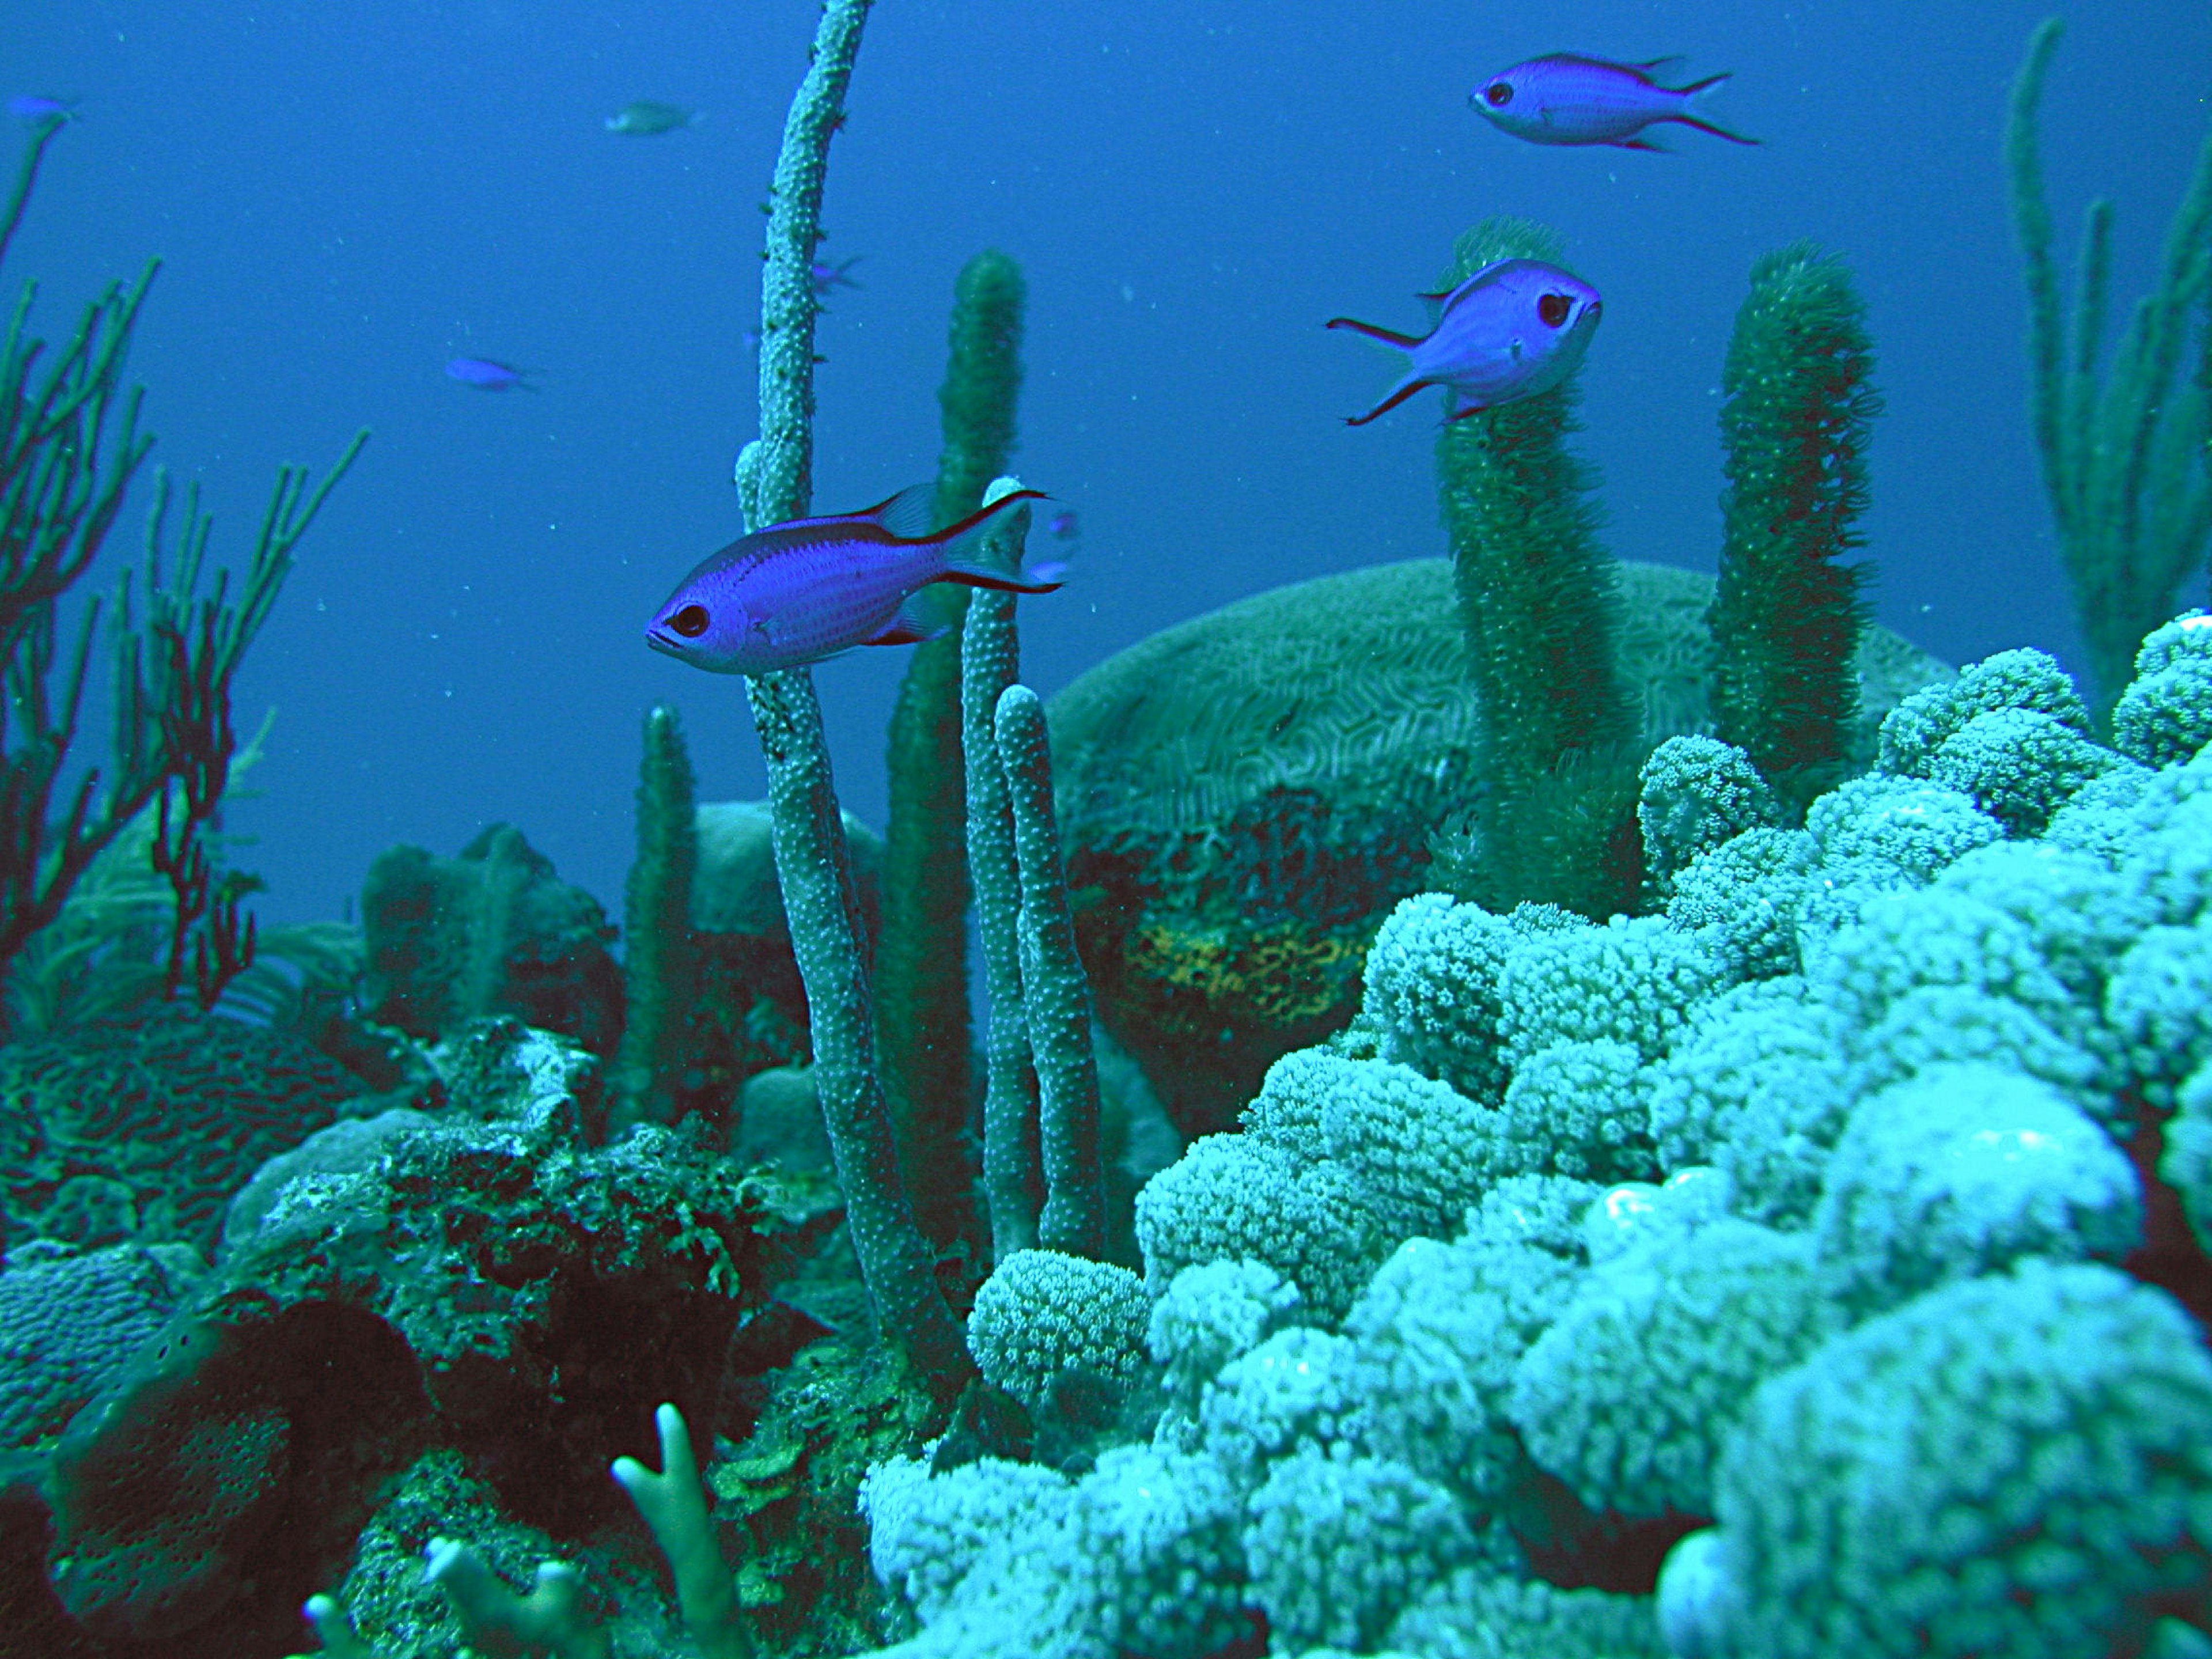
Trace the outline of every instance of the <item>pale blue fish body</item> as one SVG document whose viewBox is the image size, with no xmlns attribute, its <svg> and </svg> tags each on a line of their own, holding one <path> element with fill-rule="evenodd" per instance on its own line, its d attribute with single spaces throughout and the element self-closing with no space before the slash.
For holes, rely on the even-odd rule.
<svg viewBox="0 0 2212 1659">
<path fill-rule="evenodd" d="M 632 103 L 604 121 L 606 131 L 628 136 L 655 136 L 694 125 L 699 118 L 696 112 L 679 106 L 653 100 L 639 100 Z"/>
<path fill-rule="evenodd" d="M 1487 265 L 1445 294 L 1421 296 L 1437 309 L 1433 328 L 1419 339 L 1346 318 L 1332 319 L 1328 327 L 1348 329 L 1403 351 L 1410 360 L 1407 372 L 1370 410 L 1348 419 L 1349 424 L 1364 424 L 1428 386 L 1442 386 L 1447 392 L 1446 422 L 1548 391 L 1564 380 L 1582 361 L 1600 317 L 1602 303 L 1597 290 L 1559 267 L 1531 259 L 1510 259 Z"/>
<path fill-rule="evenodd" d="M 1025 593 L 1049 592 L 1060 585 L 1050 566 L 1025 573 L 994 532 L 1029 501 L 1047 499 L 1037 491 L 1018 490 L 943 531 L 929 530 L 935 487 L 921 483 L 861 513 L 789 521 L 746 535 L 697 565 L 656 612 L 646 635 L 651 647 L 709 672 L 753 675 L 819 662 L 862 645 L 895 645 L 933 637 L 945 629 L 915 599 L 927 584 L 942 580 Z"/>
<path fill-rule="evenodd" d="M 1499 129 L 1532 143 L 1569 146 L 1604 145 L 1650 150 L 1662 148 L 1644 134 L 1654 123 L 1679 123 L 1742 145 L 1758 143 L 1717 125 L 1692 110 L 1693 100 L 1730 77 L 1724 72 L 1679 88 L 1659 84 L 1653 74 L 1674 58 L 1627 64 L 1564 52 L 1534 58 L 1494 75 L 1470 94 L 1469 103 Z"/>
</svg>

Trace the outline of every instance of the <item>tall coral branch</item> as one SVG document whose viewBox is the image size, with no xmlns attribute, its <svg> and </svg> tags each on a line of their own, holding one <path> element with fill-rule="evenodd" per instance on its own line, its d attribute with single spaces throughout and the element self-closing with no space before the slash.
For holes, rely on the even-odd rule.
<svg viewBox="0 0 2212 1659">
<path fill-rule="evenodd" d="M 2033 424 L 2098 699 L 2106 708 L 2129 678 L 2137 645 L 2175 610 L 2177 589 L 2203 562 L 2212 525 L 2212 136 L 2208 136 L 2171 227 L 2160 286 L 2136 303 L 2101 381 L 2099 375 L 2110 259 L 2111 205 L 2100 200 L 2090 207 L 2080 266 L 2080 290 L 2070 328 L 2063 319 L 2039 144 L 2038 114 L 2044 84 L 2063 28 L 2056 17 L 2039 27 L 2012 92 L 2005 149 L 2028 288 Z M 2192 376 L 2181 374 L 2193 331 L 2201 365 Z"/>
<path fill-rule="evenodd" d="M 902 1162 L 924 1231 L 940 1249 L 980 1231 L 968 1122 L 973 1088 L 966 924 L 970 893 L 965 832 L 968 800 L 963 778 L 960 630 L 969 590 L 947 583 L 927 587 L 916 599 L 936 605 L 950 631 L 917 646 L 910 656 L 890 721 L 884 915 L 875 966 L 884 1083 L 899 1134 Z M 968 261 L 956 283 L 946 376 L 939 393 L 944 435 L 934 510 L 939 526 L 952 524 L 982 506 L 985 486 L 1004 471 L 1015 444 L 1024 287 L 1018 266 L 1007 255 L 989 250 Z"/>
<path fill-rule="evenodd" d="M 1034 1051 L 1040 1098 L 1040 1133 L 1047 1192 L 1039 1226 L 1040 1242 L 1049 1250 L 1095 1258 L 1104 1253 L 1106 1216 L 1100 1133 L 1101 1097 L 1091 1035 L 1091 1006 L 1088 978 L 1077 951 L 1054 810 L 1049 747 L 1043 705 L 1030 688 L 1015 684 L 1000 694 L 994 716 L 996 740 L 1010 801 L 1021 890 L 1019 945 L 1025 1029 Z"/>
<path fill-rule="evenodd" d="M 1470 896 L 1501 909 L 1523 899 L 1557 902 L 1597 915 L 1626 907 L 1636 893 L 1636 876 L 1617 851 L 1632 825 L 1637 726 L 1614 666 L 1615 568 L 1597 540 L 1591 470 L 1566 447 L 1578 391 L 1572 379 L 1553 390 L 1449 423 L 1437 440 L 1437 467 L 1443 518 L 1450 540 L 1471 678 L 1479 691 L 1486 782 Z M 1532 222 L 1500 217 L 1462 234 L 1442 285 L 1447 289 L 1497 258 L 1560 258 L 1558 234 Z"/>
<path fill-rule="evenodd" d="M 1021 884 L 1007 782 L 997 746 L 995 716 L 999 699 L 1018 678 L 1018 645 L 1014 620 L 1016 595 L 980 589 L 970 601 L 962 634 L 963 734 L 967 805 L 967 842 L 990 1008 L 984 1136 L 985 1190 L 995 1261 L 1036 1245 L 1042 1188 L 1037 1121 L 1037 1083 L 1024 1000 L 1020 944 Z M 1008 479 L 993 487 L 994 491 L 1013 487 Z"/>
<path fill-rule="evenodd" d="M 1723 372 L 1721 423 L 1729 486 L 1722 499 L 1726 534 L 1710 615 L 1713 641 L 1713 699 L 1720 738 L 1741 748 L 1796 810 L 1839 778 L 1858 691 L 1854 653 L 1865 608 L 1859 594 L 1866 568 L 1838 562 L 1863 542 L 1855 525 L 1867 501 L 1865 447 L 1879 401 L 1869 383 L 1873 359 L 1861 302 L 1844 266 L 1807 243 L 1763 256 L 1752 272 L 1752 290 L 1738 313 Z"/>
<path fill-rule="evenodd" d="M 626 1121 L 673 1122 L 680 1115 L 684 1071 L 690 1056 L 690 1017 L 696 989 L 696 951 L 690 917 L 696 859 L 696 786 L 678 714 L 672 706 L 658 705 L 646 715 L 636 805 L 636 854 L 626 884 L 623 1032 L 614 1069 L 619 1115 Z"/>
<path fill-rule="evenodd" d="M 962 1336 L 934 1277 L 933 1262 L 905 1191 L 875 1060 L 874 1016 L 861 940 L 860 906 L 811 675 L 802 667 L 746 678 L 746 689 L 769 775 L 772 840 L 797 963 L 806 989 L 817 1088 L 848 1210 L 848 1224 L 882 1336 L 900 1346 L 939 1390 L 957 1390 L 970 1369 Z M 816 301 L 811 275 L 830 141 L 836 129 L 871 0 L 828 0 L 817 32 L 811 67 L 792 103 L 775 177 L 763 276 L 760 387 L 760 437 L 746 447 L 738 466 L 738 485 L 748 524 L 753 527 L 805 516 L 811 501 Z"/>
</svg>

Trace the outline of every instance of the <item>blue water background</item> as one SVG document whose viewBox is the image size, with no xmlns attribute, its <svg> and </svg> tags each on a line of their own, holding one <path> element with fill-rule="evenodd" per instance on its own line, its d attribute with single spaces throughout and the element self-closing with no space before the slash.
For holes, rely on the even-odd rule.
<svg viewBox="0 0 2212 1659">
<path fill-rule="evenodd" d="M 1847 258 L 1869 301 L 1884 395 L 1867 526 L 1879 618 L 1954 661 L 2026 642 L 2074 655 L 2069 611 L 2025 416 L 2024 301 L 1998 149 L 2008 85 L 2046 0 L 1925 3 L 1186 3 L 882 1 L 872 19 L 830 177 L 826 258 L 862 257 L 822 323 L 817 510 L 861 506 L 934 471 L 947 303 L 959 264 L 989 245 L 1021 260 L 1030 290 L 1019 474 L 1075 507 L 1082 526 L 1078 580 L 1021 611 L 1026 678 L 1045 692 L 1151 632 L 1269 586 L 1441 550 L 1432 473 L 1433 396 L 1357 432 L 1340 424 L 1391 378 L 1386 356 L 1320 325 L 1338 313 L 1411 330 L 1461 228 L 1499 211 L 1552 222 L 1607 306 L 1582 383 L 1616 553 L 1710 569 L 1718 541 L 1717 380 L 1730 320 L 1759 252 L 1811 235 Z M 692 563 L 739 532 L 729 468 L 754 428 L 760 200 L 817 15 L 808 0 L 666 4 L 18 1 L 0 11 L 0 91 L 82 97 L 6 274 L 38 276 L 50 337 L 105 280 L 165 259 L 134 358 L 163 460 L 216 505 L 218 552 L 242 560 L 277 463 L 325 464 L 361 423 L 376 437 L 316 528 L 237 689 L 240 727 L 279 711 L 270 753 L 233 816 L 276 921 L 337 915 L 379 849 L 404 840 L 447 854 L 503 818 L 619 912 L 641 712 L 661 698 L 684 711 L 705 799 L 760 795 L 765 786 L 740 686 L 647 653 L 646 617 Z M 2212 103 L 2212 7 L 2162 3 L 2074 4 L 2045 110 L 2045 154 L 2065 256 L 2093 193 L 2117 202 L 2116 296 L 2146 289 Z M 1489 129 L 1465 104 L 1477 79 L 1528 56 L 1563 48 L 1737 72 L 1712 114 L 1767 142 L 1754 150 L 1675 129 L 1674 156 L 1528 147 Z M 907 653 L 884 649 L 817 669 L 846 804 L 881 825 L 884 721 Z M 699 126 L 651 139 L 608 134 L 603 118 L 639 97 L 699 107 Z M 543 395 L 474 393 L 441 376 L 464 354 L 540 370 Z M 135 510 L 111 543 L 110 577 L 139 543 Z"/>
</svg>

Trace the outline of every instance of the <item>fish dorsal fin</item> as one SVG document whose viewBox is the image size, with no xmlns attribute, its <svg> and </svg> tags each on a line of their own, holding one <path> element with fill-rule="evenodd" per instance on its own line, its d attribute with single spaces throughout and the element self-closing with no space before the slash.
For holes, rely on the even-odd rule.
<svg viewBox="0 0 2212 1659">
<path fill-rule="evenodd" d="M 1419 296 L 1431 309 L 1432 325 L 1439 323 L 1473 293 L 1492 282 L 1507 267 L 1524 263 L 1519 259 L 1507 258 L 1494 261 L 1486 265 L 1449 290 Z"/>
<path fill-rule="evenodd" d="M 850 516 L 872 521 L 894 538 L 902 540 L 919 540 L 929 537 L 935 529 L 935 483 L 925 482 L 908 487 L 881 503 Z"/>
<path fill-rule="evenodd" d="M 1632 64 L 1627 66 L 1642 72 L 1648 80 L 1663 72 L 1671 73 L 1671 67 L 1682 64 L 1687 60 L 1683 54 L 1671 54 L 1656 58 Z"/>
</svg>

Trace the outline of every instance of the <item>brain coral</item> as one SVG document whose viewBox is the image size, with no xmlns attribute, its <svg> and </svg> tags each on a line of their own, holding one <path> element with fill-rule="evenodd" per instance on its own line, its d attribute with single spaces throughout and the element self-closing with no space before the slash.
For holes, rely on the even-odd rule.
<svg viewBox="0 0 2212 1659">
<path fill-rule="evenodd" d="M 76 1028 L 64 1036 L 0 1048 L 0 1197 L 8 1229 L 95 1247 L 129 1236 L 146 1245 L 179 1241 L 207 1255 L 214 1248 L 226 1202 L 265 1158 L 286 1151 L 333 1120 L 338 1104 L 362 1091 L 361 1081 L 295 1036 L 225 1018 L 164 1014 L 139 1024 Z M 82 1198 L 95 1184 L 111 1200 L 88 1207 Z"/>
<path fill-rule="evenodd" d="M 1249 970 L 1164 988 L 1154 969 L 1161 939 L 1197 939 L 1235 963 L 1285 915 L 1304 920 L 1303 933 L 1361 945 L 1395 901 L 1419 890 L 1428 839 L 1473 793 L 1478 712 L 1467 677 L 1448 561 L 1432 560 L 1374 567 L 1265 592 L 1150 637 L 1082 675 L 1052 700 L 1050 714 L 1059 805 L 1082 943 L 1103 1024 L 1138 1060 L 1187 1135 L 1225 1128 L 1278 1054 L 1313 1042 L 1350 1015 L 1360 993 L 1358 952 L 1298 969 L 1335 999 L 1282 999 L 1276 981 Z M 1711 579 L 1668 567 L 1621 566 L 1620 665 L 1653 739 L 1705 725 L 1703 628 Z M 1864 748 L 1871 753 L 1874 724 L 1910 690 L 1945 676 L 1941 666 L 1881 629 L 1866 629 L 1860 649 Z M 1255 995 L 1298 1016 L 1270 1018 Z"/>
</svg>

